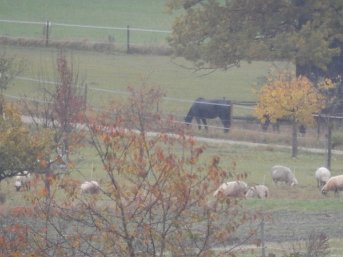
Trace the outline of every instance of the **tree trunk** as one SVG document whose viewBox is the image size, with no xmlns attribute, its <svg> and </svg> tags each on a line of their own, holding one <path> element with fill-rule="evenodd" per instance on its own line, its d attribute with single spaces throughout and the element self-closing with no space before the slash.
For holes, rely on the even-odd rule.
<svg viewBox="0 0 343 257">
<path fill-rule="evenodd" d="M 4 98 L 2 93 L 2 89 L 1 91 L 0 96 L 0 115 L 3 116 L 5 115 L 3 115 L 4 113 Z"/>
<path fill-rule="evenodd" d="M 298 122 L 294 121 L 292 123 L 292 158 L 298 157 L 297 156 L 298 148 L 297 131 L 297 123 Z"/>
<path fill-rule="evenodd" d="M 63 152 L 62 156 L 61 156 L 64 161 L 66 161 L 66 164 L 69 163 L 69 136 L 70 138 L 69 132 L 67 132 L 63 140 Z"/>
<path fill-rule="evenodd" d="M 51 179 L 52 175 L 50 171 L 50 169 L 49 167 L 49 171 L 46 171 L 44 183 L 45 184 L 46 196 L 46 197 L 47 202 L 49 198 L 50 200 L 50 189 Z"/>
</svg>

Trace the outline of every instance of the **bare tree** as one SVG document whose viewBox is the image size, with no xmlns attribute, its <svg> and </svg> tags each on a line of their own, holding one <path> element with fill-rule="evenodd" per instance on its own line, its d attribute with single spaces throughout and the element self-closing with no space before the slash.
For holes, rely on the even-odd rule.
<svg viewBox="0 0 343 257">
<path fill-rule="evenodd" d="M 70 149 L 80 144 L 84 138 L 85 133 L 77 128 L 83 121 L 86 109 L 86 100 L 87 88 L 85 82 L 79 80 L 79 75 L 74 69 L 73 63 L 69 64 L 65 56 L 61 51 L 56 60 L 56 81 L 55 86 L 51 91 L 51 85 L 45 87 L 42 81 L 41 93 L 42 97 L 40 101 L 32 101 L 28 99 L 24 100 L 25 111 L 30 115 L 34 125 L 37 130 L 49 130 L 54 143 L 51 147 L 50 151 L 41 156 L 38 172 L 47 174 L 45 182 L 47 190 L 50 191 L 50 183 L 53 172 L 60 164 L 65 168 L 71 163 L 70 156 Z"/>
<path fill-rule="evenodd" d="M 54 132 L 54 138 L 56 151 L 60 156 L 64 157 L 66 161 L 69 161 L 69 151 L 70 145 L 78 144 L 82 139 L 84 137 L 78 137 L 74 135 L 76 131 L 78 135 L 83 134 L 75 128 L 82 123 L 85 114 L 86 108 L 87 87 L 85 82 L 79 80 L 78 72 L 74 71 L 73 63 L 69 64 L 64 54 L 60 53 L 56 61 L 56 80 L 55 87 L 51 90 L 51 86 L 44 86 L 44 81 L 42 82 L 41 93 L 42 97 L 40 101 L 34 101 L 27 99 L 24 101 L 25 109 L 31 117 L 36 127 L 52 128 Z"/>
</svg>

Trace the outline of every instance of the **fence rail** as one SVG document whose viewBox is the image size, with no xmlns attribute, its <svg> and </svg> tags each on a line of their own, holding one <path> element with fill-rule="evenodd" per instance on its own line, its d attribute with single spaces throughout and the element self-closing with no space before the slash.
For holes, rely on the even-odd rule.
<svg viewBox="0 0 343 257">
<path fill-rule="evenodd" d="M 91 87 L 91 85 L 88 89 L 93 91 L 107 93 L 115 95 L 123 95 L 127 96 L 131 94 L 127 91 L 120 90 L 114 89 L 108 89 L 96 87 Z M 245 109 L 254 110 L 256 106 L 256 102 L 250 101 L 231 101 L 234 108 L 238 108 Z M 42 84 L 51 85 L 55 85 L 59 82 L 53 81 L 36 79 L 28 77 L 22 76 L 17 76 L 16 79 L 19 80 L 35 82 Z M 195 100 L 186 99 L 171 97 L 162 97 L 162 100 L 181 103 L 187 103 L 192 104 Z M 314 117 L 327 118 L 338 120 L 343 120 L 343 116 L 335 115 L 319 114 L 313 114 Z M 253 118 L 250 116 L 233 116 L 234 119 L 239 120 L 245 120 L 247 121 Z M 5 95 L 9 98 L 16 99 L 18 100 L 22 97 L 10 95 Z M 218 128 L 222 129 L 222 127 L 212 126 L 214 128 Z M 33 101 L 39 102 L 39 100 L 31 99 Z M 26 99 L 30 99 L 27 96 Z M 221 103 L 217 105 L 222 105 Z"/>
<path fill-rule="evenodd" d="M 21 24 L 36 25 L 42 25 L 46 24 L 46 22 L 36 21 L 25 21 L 15 20 L 11 20 L 1 19 L 0 22 L 5 23 Z"/>
<path fill-rule="evenodd" d="M 122 90 L 114 89 L 108 89 L 97 87 L 87 86 L 88 90 L 101 93 L 124 96 L 129 96 L 130 92 Z M 16 80 L 28 81 L 30 82 L 37 83 L 37 85 L 49 85 L 53 86 L 58 84 L 58 82 L 50 80 L 45 80 L 37 79 L 25 76 L 16 76 Z M 188 104 L 187 109 L 195 101 L 190 99 L 185 99 L 173 97 L 162 97 L 162 101 L 169 102 L 184 103 Z M 5 94 L 5 97 L 17 101 L 24 99 L 28 101 L 39 103 L 46 103 L 42 100 L 31 97 L 26 96 L 24 97 L 13 95 Z M 236 101 L 232 101 L 232 103 L 234 110 L 237 108 L 253 110 L 254 109 L 253 102 L 248 103 L 243 101 L 242 102 Z M 173 123 L 185 124 L 184 119 L 185 113 L 180 114 L 174 112 L 173 115 L 176 119 Z M 239 121 L 253 121 L 254 117 L 232 115 L 232 119 Z M 208 128 L 216 130 L 222 130 L 223 126 L 218 123 L 212 125 L 208 124 Z M 104 109 L 100 109 L 89 103 L 93 110 L 101 112 Z"/>
<path fill-rule="evenodd" d="M 131 94 L 127 91 L 120 90 L 114 89 L 108 89 L 96 87 L 88 87 L 89 90 L 114 94 L 125 95 L 129 95 Z M 55 81 L 45 80 L 36 79 L 28 77 L 22 76 L 17 76 L 16 79 L 19 80 L 27 81 L 36 82 L 41 84 L 56 85 L 59 83 Z M 162 97 L 162 99 L 168 101 L 172 101 L 182 103 L 193 103 L 194 101 L 195 100 L 186 99 L 171 97 Z M 245 104 L 246 102 L 235 101 L 234 103 L 233 101 L 233 105 L 238 107 L 241 108 L 254 109 L 254 106 L 255 105 L 251 104 L 255 102 L 249 102 L 249 104 Z M 219 105 L 223 105 L 221 104 L 216 104 Z M 256 101 L 255 104 L 256 106 Z"/>
<path fill-rule="evenodd" d="M 130 50 L 130 46 L 143 44 L 147 43 L 151 44 L 162 43 L 166 44 L 166 35 L 172 32 L 169 30 L 131 27 L 129 24 L 125 27 L 107 26 L 84 24 L 71 24 L 60 22 L 56 22 L 48 20 L 44 21 L 30 21 L 18 20 L 0 19 L 0 23 L 5 24 L 21 26 L 22 25 L 37 25 L 42 27 L 42 37 L 45 41 L 45 45 L 48 46 L 50 41 L 54 38 L 65 40 L 68 40 L 68 37 L 74 40 L 78 38 L 84 39 L 81 32 L 75 33 L 70 29 L 84 29 L 101 31 L 105 31 L 106 33 L 102 33 L 101 40 L 111 43 L 121 44 L 126 46 L 128 53 Z M 14 38 L 31 36 L 27 30 L 23 30 L 15 35 L 9 27 L 8 29 L 3 29 L 2 36 L 14 37 Z M 99 35 L 92 35 L 92 32 L 85 35 L 87 41 L 97 41 Z M 146 34 L 135 38 L 137 40 L 132 40 L 133 36 L 132 32 L 142 32 Z M 52 29 L 60 27 L 67 30 L 63 30 L 63 35 L 59 36 L 57 32 Z M 109 31 L 117 31 L 121 32 L 114 36 L 106 34 Z M 158 34 L 163 35 L 156 38 L 153 34 Z M 37 33 L 32 33 L 36 39 Z"/>
<path fill-rule="evenodd" d="M 48 20 L 46 21 L 32 21 L 12 20 L 0 19 L 0 22 L 3 23 L 22 24 L 35 25 L 39 25 L 58 26 L 65 27 L 86 28 L 94 29 L 109 30 L 122 30 L 126 31 L 128 27 L 122 27 L 104 26 L 88 25 L 72 24 L 57 22 L 53 22 Z M 172 32 L 169 30 L 148 29 L 144 28 L 140 28 L 130 27 L 130 30 L 133 31 L 149 32 L 156 33 L 166 33 L 168 34 Z"/>
</svg>

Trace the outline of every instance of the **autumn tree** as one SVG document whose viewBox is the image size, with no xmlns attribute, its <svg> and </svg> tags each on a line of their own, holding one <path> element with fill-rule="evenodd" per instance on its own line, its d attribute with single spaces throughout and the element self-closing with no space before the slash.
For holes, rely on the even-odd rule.
<svg viewBox="0 0 343 257">
<path fill-rule="evenodd" d="M 42 101 L 36 101 L 26 100 L 25 103 L 26 111 L 29 113 L 33 123 L 36 127 L 51 128 L 54 132 L 55 150 L 57 154 L 65 158 L 65 161 L 69 162 L 69 153 L 74 146 L 80 143 L 84 137 L 80 130 L 76 129 L 83 121 L 86 109 L 87 88 L 86 83 L 79 78 L 79 73 L 74 70 L 74 66 L 72 61 L 68 62 L 66 56 L 61 52 L 56 59 L 55 74 L 56 72 L 55 85 L 52 91 L 50 86 L 44 86 L 44 82 L 42 82 L 41 89 Z"/>
<path fill-rule="evenodd" d="M 264 123 L 267 116 L 272 122 L 276 122 L 277 120 L 282 118 L 291 120 L 292 126 L 292 157 L 297 157 L 297 133 L 299 124 L 306 125 L 312 125 L 314 122 L 314 114 L 318 113 L 324 106 L 324 96 L 320 93 L 318 89 L 314 87 L 312 83 L 305 77 L 300 76 L 296 78 L 289 73 L 279 73 L 275 78 L 270 78 L 264 86 L 260 89 L 258 103 L 256 109 L 256 116 Z"/>
<path fill-rule="evenodd" d="M 63 54 L 60 54 L 57 59 L 57 66 L 58 78 L 55 90 L 52 94 L 54 115 L 57 122 L 56 129 L 57 127 L 56 140 L 62 150 L 62 155 L 66 155 L 67 159 L 69 159 L 69 149 L 72 144 L 73 139 L 75 139 L 75 135 L 72 135 L 76 128 L 83 120 L 86 109 L 86 100 L 87 88 L 84 82 L 79 79 L 78 73 L 74 70 L 73 63 L 69 64 L 66 58 Z"/>
<path fill-rule="evenodd" d="M 33 199 L 35 211 L 30 216 L 34 223 L 27 222 L 28 239 L 24 253 L 33 253 L 39 256 L 148 256 L 234 256 L 232 249 L 225 248 L 230 238 L 240 225 L 250 218 L 240 203 L 240 199 L 214 199 L 212 195 L 216 188 L 226 179 L 242 179 L 244 176 L 237 173 L 234 169 L 226 171 L 221 167 L 220 157 L 216 156 L 210 158 L 205 156 L 206 146 L 198 143 L 194 138 L 185 136 L 182 129 L 155 109 L 161 94 L 157 89 L 133 90 L 127 102 L 110 106 L 108 110 L 89 119 L 90 141 L 95 148 L 103 168 L 94 175 L 100 184 L 100 194 L 81 194 L 79 189 L 80 182 L 67 176 L 52 187 L 49 204 L 38 193 Z M 254 230 L 242 238 L 242 242 L 254 235 Z M 151 128 L 163 132 L 150 133 Z M 223 247 L 221 252 L 214 247 Z M 171 129 L 177 133 L 170 134 Z M 132 124 L 127 129 L 126 124 Z"/>
<path fill-rule="evenodd" d="M 37 160 L 41 154 L 45 151 L 49 144 L 49 133 L 46 131 L 41 131 L 41 133 L 37 133 L 33 131 L 25 124 L 23 122 L 21 118 L 21 114 L 18 109 L 12 104 L 5 104 L 4 106 L 3 115 L 0 116 L 0 181 L 8 177 L 11 177 L 25 170 L 34 171 L 37 166 Z"/>
<path fill-rule="evenodd" d="M 55 78 L 54 86 L 52 90 L 50 85 L 44 85 L 46 80 L 42 80 L 41 85 L 41 97 L 39 101 L 33 101 L 30 99 L 24 99 L 25 110 L 30 116 L 33 126 L 38 131 L 47 129 L 51 132 L 54 144 L 50 144 L 50 149 L 40 156 L 40 165 L 37 172 L 45 174 L 46 191 L 50 192 L 50 187 L 51 177 L 55 175 L 56 171 L 61 171 L 61 166 L 63 172 L 74 165 L 70 158 L 70 153 L 75 149 L 82 144 L 85 136 L 85 132 L 77 127 L 83 123 L 86 110 L 86 100 L 87 88 L 86 83 L 79 78 L 79 73 L 74 70 L 73 62 L 68 60 L 63 52 L 60 52 L 56 59 L 56 66 L 54 66 Z"/>
</svg>

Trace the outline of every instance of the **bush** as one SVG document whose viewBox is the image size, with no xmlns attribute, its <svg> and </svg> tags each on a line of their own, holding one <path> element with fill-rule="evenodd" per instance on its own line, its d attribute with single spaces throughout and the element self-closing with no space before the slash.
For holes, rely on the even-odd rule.
<svg viewBox="0 0 343 257">
<path fill-rule="evenodd" d="M 303 247 L 300 243 L 297 248 L 294 244 L 292 247 L 292 252 L 286 254 L 282 257 L 324 257 L 328 255 L 330 253 L 329 248 L 329 240 L 326 234 L 322 232 L 318 233 L 314 232 L 311 232 L 308 238 L 305 242 L 304 250 L 302 250 Z"/>
</svg>

